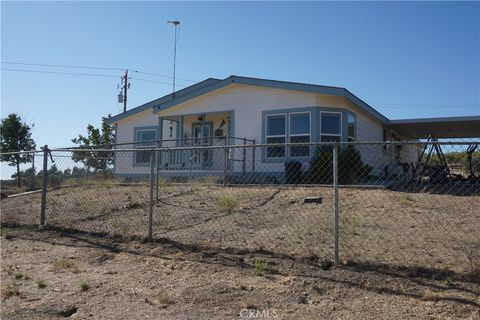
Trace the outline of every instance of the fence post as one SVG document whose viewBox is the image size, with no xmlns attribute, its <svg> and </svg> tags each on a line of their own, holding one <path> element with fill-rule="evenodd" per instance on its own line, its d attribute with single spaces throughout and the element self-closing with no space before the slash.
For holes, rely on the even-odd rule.
<svg viewBox="0 0 480 320">
<path fill-rule="evenodd" d="M 161 151 L 159 150 L 155 153 L 158 153 L 157 163 L 156 170 L 156 178 L 155 185 L 156 189 L 155 202 L 158 202 L 159 194 L 159 171 L 161 163 Z M 161 145 L 160 139 L 157 143 L 157 148 L 160 149 Z"/>
<path fill-rule="evenodd" d="M 48 160 L 48 145 L 45 145 L 43 149 L 43 163 L 42 184 L 41 204 L 40 221 L 40 227 L 41 227 L 45 226 L 45 222 L 46 218 L 45 214 L 46 206 L 46 200 L 47 190 Z"/>
<path fill-rule="evenodd" d="M 338 266 L 339 260 L 339 211 L 338 180 L 338 145 L 336 142 L 333 148 L 333 152 L 332 157 L 333 155 L 333 187 L 334 191 L 333 204 L 333 215 L 334 221 L 333 225 L 334 245 L 334 264 Z"/>
<path fill-rule="evenodd" d="M 243 182 L 245 185 L 246 181 L 246 170 L 247 152 L 246 146 L 247 144 L 247 139 L 245 136 L 243 139 L 243 145 L 244 145 L 242 153 L 243 161 L 242 166 Z"/>
<path fill-rule="evenodd" d="M 252 172 L 255 172 L 256 153 L 256 145 L 255 147 L 256 142 L 254 138 L 253 142 L 252 153 Z"/>
<path fill-rule="evenodd" d="M 223 179 L 223 186 L 226 186 L 227 184 L 227 179 L 228 161 L 228 149 L 225 147 L 224 150 L 224 162 Z M 225 145 L 226 147 L 228 144 L 228 140 L 227 142 L 228 136 L 225 136 Z"/>
<path fill-rule="evenodd" d="M 154 190 L 155 168 L 155 158 L 156 153 L 152 149 L 152 152 L 150 158 L 150 188 L 149 203 L 148 224 L 148 240 L 152 240 L 153 236 L 152 235 L 153 213 L 154 199 Z"/>
</svg>

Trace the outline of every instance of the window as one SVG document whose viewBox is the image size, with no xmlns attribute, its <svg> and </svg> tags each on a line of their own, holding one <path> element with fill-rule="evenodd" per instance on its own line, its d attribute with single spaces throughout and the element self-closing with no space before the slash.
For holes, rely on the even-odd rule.
<svg viewBox="0 0 480 320">
<path fill-rule="evenodd" d="M 269 144 L 286 143 L 286 114 L 280 114 L 278 115 L 266 115 L 266 143 Z M 266 158 L 276 158 L 285 157 L 285 146 L 273 146 L 266 148 Z"/>
<path fill-rule="evenodd" d="M 311 130 L 310 119 L 310 112 L 302 112 L 300 113 L 290 113 L 289 118 L 290 122 L 289 139 L 289 143 L 309 143 L 310 141 Z M 294 146 L 290 147 L 290 157 L 306 157 L 310 156 L 310 145 L 304 146 Z"/>
<path fill-rule="evenodd" d="M 354 114 L 350 113 L 348 113 L 348 124 L 347 122 L 348 128 L 348 142 L 355 142 L 356 140 L 356 119 Z"/>
<path fill-rule="evenodd" d="M 321 142 L 341 142 L 341 122 L 342 114 L 335 112 L 321 112 Z"/>
<path fill-rule="evenodd" d="M 140 129 L 135 131 L 135 138 L 136 142 L 145 142 L 143 143 L 134 144 L 136 148 L 152 147 L 156 146 L 155 142 L 156 138 L 156 129 L 144 129 L 146 130 Z M 135 151 L 135 163 L 140 164 L 146 164 L 150 162 L 151 151 Z"/>
</svg>

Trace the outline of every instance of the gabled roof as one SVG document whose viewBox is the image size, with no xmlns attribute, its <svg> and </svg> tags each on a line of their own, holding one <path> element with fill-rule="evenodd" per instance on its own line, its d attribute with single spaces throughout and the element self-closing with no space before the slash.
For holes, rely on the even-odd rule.
<svg viewBox="0 0 480 320">
<path fill-rule="evenodd" d="M 107 123 L 111 124 L 128 117 L 143 111 L 150 109 L 152 109 L 157 106 L 188 94 L 217 82 L 222 81 L 219 79 L 210 78 L 187 87 L 175 92 L 175 94 L 172 93 L 151 101 L 122 113 L 116 115 L 108 119 Z"/>
<path fill-rule="evenodd" d="M 152 108 L 154 113 L 166 109 L 229 85 L 235 83 L 248 85 L 298 91 L 336 96 L 345 98 L 357 105 L 369 114 L 373 116 L 385 124 L 390 120 L 384 116 L 345 88 L 311 84 L 264 79 L 232 75 L 222 80 L 210 78 L 176 92 L 174 96 L 170 94 L 113 117 L 109 119 L 108 123 L 113 123 L 139 112 Z"/>
</svg>

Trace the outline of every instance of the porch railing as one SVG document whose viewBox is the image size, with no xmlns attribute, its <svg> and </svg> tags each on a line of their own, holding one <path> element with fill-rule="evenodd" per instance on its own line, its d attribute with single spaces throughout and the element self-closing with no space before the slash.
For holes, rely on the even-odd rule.
<svg viewBox="0 0 480 320">
<path fill-rule="evenodd" d="M 223 168 L 223 164 L 217 169 L 214 164 L 219 164 L 218 157 L 224 158 L 221 150 L 204 150 L 172 150 L 162 151 L 159 157 L 160 170 L 180 170 L 178 169 L 193 170 L 199 169 L 206 170 L 213 170 Z M 254 139 L 243 138 L 230 136 L 230 137 L 214 137 L 178 139 L 160 140 L 156 141 L 159 146 L 165 146 L 165 143 L 173 143 L 177 146 L 187 147 L 200 146 L 213 146 L 234 145 L 245 144 L 243 145 L 256 144 Z M 231 153 L 229 153 L 228 162 L 237 161 L 247 162 L 246 156 L 243 152 L 238 158 L 233 158 Z"/>
</svg>

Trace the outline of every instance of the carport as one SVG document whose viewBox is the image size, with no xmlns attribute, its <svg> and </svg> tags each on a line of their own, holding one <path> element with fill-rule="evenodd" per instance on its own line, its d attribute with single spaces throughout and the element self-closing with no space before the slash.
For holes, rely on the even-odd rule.
<svg viewBox="0 0 480 320">
<path fill-rule="evenodd" d="M 391 120 L 384 126 L 388 129 L 390 129 L 402 136 L 417 139 L 426 139 L 431 135 L 438 139 L 476 138 L 480 137 L 480 116 L 467 116 L 465 117 L 454 117 L 432 118 L 407 119 L 397 120 Z"/>
</svg>

